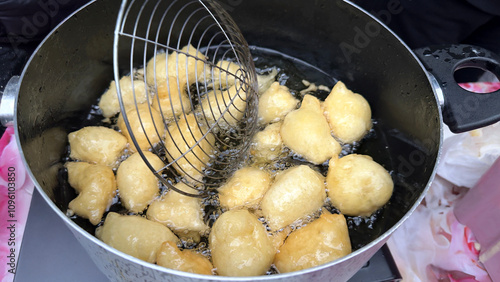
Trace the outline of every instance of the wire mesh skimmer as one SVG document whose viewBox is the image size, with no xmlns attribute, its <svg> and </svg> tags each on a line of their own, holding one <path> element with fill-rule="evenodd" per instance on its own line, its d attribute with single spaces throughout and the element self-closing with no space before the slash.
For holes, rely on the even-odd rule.
<svg viewBox="0 0 500 282">
<path fill-rule="evenodd" d="M 123 1 L 117 22 L 114 40 L 114 73 L 122 119 L 126 126 L 131 144 L 140 154 L 147 165 L 165 186 L 185 195 L 201 196 L 207 187 L 219 185 L 234 170 L 244 157 L 256 127 L 257 109 L 257 80 L 254 65 L 247 43 L 232 19 L 218 4 L 211 0 L 189 1 Z M 129 74 L 132 78 L 132 94 L 127 96 L 118 82 L 122 76 Z M 149 149 L 164 162 L 162 168 L 156 165 L 143 154 Z M 178 189 L 172 185 L 182 181 L 194 190 Z M 136 85 L 143 85 L 145 92 L 137 90 Z M 145 96 L 139 97 L 144 92 Z"/>
</svg>

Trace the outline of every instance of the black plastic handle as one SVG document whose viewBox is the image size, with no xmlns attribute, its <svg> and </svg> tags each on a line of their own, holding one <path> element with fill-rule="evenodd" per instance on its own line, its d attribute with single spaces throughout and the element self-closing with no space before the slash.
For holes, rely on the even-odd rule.
<svg viewBox="0 0 500 282">
<path fill-rule="evenodd" d="M 452 132 L 458 133 L 483 127 L 494 123 L 500 120 L 500 90 L 490 93 L 474 93 L 466 90 L 460 87 L 455 80 L 454 73 L 457 69 L 468 67 L 478 68 L 489 71 L 500 77 L 500 57 L 493 53 L 483 48 L 470 45 L 449 45 L 445 46 L 432 46 L 414 50 L 415 54 L 419 57 L 425 67 L 437 80 L 444 95 L 443 118 L 444 122 L 449 126 Z"/>
</svg>

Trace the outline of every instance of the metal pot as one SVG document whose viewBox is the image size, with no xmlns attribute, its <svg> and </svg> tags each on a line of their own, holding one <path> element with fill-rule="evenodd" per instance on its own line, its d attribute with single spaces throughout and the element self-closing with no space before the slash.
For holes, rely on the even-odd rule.
<svg viewBox="0 0 500 282">
<path fill-rule="evenodd" d="M 14 98 L 16 136 L 24 159 L 38 190 L 46 201 L 67 225 L 105 275 L 114 281 L 247 281 L 263 280 L 284 281 L 345 281 L 355 274 L 387 240 L 390 235 L 407 219 L 422 200 L 434 176 L 442 141 L 443 119 L 457 132 L 489 124 L 499 120 L 500 96 L 496 93 L 479 96 L 467 92 L 458 87 L 453 79 L 453 70 L 462 65 L 477 65 L 498 72 L 498 59 L 486 51 L 471 47 L 451 47 L 445 50 L 424 49 L 415 51 L 430 69 L 442 68 L 434 79 L 425 69 L 412 51 L 379 21 L 349 2 L 325 0 L 308 1 L 230 1 L 222 3 L 238 24 L 249 44 L 274 49 L 308 62 L 346 83 L 349 88 L 364 95 L 371 105 L 374 117 L 380 124 L 379 136 L 387 146 L 367 148 L 368 153 L 376 154 L 375 160 L 392 169 L 396 187 L 382 222 L 365 235 L 366 244 L 344 258 L 316 267 L 297 272 L 267 276 L 242 278 L 201 276 L 167 269 L 141 261 L 107 246 L 64 214 L 67 208 L 66 194 L 70 193 L 59 186 L 59 173 L 64 165 L 62 161 L 67 145 L 67 135 L 77 123 L 82 127 L 82 115 L 96 100 L 113 79 L 113 33 L 120 4 L 119 0 L 103 0 L 90 3 L 71 16 L 53 31 L 33 54 L 17 84 L 12 83 L 1 104 L 6 107 L 9 97 Z M 443 104 L 438 98 L 440 91 L 445 92 Z"/>
</svg>

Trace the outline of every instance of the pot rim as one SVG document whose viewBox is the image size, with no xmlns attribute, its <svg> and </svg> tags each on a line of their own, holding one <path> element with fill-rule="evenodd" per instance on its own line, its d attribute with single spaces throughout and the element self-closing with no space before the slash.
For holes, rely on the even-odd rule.
<svg viewBox="0 0 500 282">
<path fill-rule="evenodd" d="M 37 190 L 45 201 L 50 207 L 64 222 L 72 231 L 76 231 L 85 238 L 117 256 L 122 257 L 133 263 L 138 264 L 144 267 L 186 278 L 190 278 L 219 281 L 246 281 L 265 280 L 284 279 L 309 273 L 324 269 L 351 259 L 389 239 L 389 236 L 407 220 L 421 203 L 428 191 L 435 177 L 438 164 L 439 164 L 442 152 L 443 134 L 443 120 L 440 100 L 441 90 L 432 83 L 434 78 L 425 69 L 421 62 L 410 48 L 391 30 L 380 20 L 370 14 L 362 8 L 348 0 L 343 0 L 343 2 L 355 8 L 388 31 L 392 34 L 409 53 L 419 65 L 421 69 L 425 74 L 431 89 L 432 89 L 439 114 L 439 143 L 434 166 L 432 169 L 431 175 L 427 182 L 426 186 L 412 206 L 398 222 L 385 232 L 374 240 L 366 245 L 344 257 L 315 267 L 308 268 L 303 270 L 286 273 L 269 275 L 241 277 L 214 276 L 197 274 L 180 271 L 167 268 L 138 259 L 109 246 L 102 241 L 79 226 L 57 207 L 53 201 L 47 196 L 34 176 L 29 167 L 20 142 L 19 132 L 17 122 L 17 108 L 19 93 L 15 96 L 14 119 L 14 125 L 16 142 L 19 149 L 22 161 Z M 37 53 L 43 46 L 46 40 L 62 25 L 69 19 L 82 10 L 98 1 L 92 0 L 71 14 L 50 32 L 34 51 L 24 68 L 19 80 L 21 85 L 28 67 Z"/>
</svg>

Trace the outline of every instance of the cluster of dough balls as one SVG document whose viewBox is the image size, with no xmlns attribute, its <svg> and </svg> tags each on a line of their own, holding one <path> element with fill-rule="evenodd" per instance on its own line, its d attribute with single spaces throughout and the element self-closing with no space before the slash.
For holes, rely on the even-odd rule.
<svg viewBox="0 0 500 282">
<path fill-rule="evenodd" d="M 286 169 L 274 177 L 264 170 L 253 167 L 244 167 L 237 171 L 219 190 L 220 205 L 225 210 L 214 223 L 209 238 L 209 247 L 211 251 L 213 265 L 218 275 L 231 276 L 250 276 L 263 275 L 274 265 L 280 273 L 299 270 L 329 262 L 349 254 L 351 250 L 347 224 L 343 215 L 338 214 L 332 215 L 327 210 L 322 211 L 326 198 L 325 177 L 309 166 L 301 165 Z M 322 216 L 299 228 L 292 230 L 291 226 L 299 226 L 321 213 Z M 302 247 L 307 243 L 307 248 Z M 328 242 L 316 244 L 323 241 Z"/>
<path fill-rule="evenodd" d="M 296 271 L 320 265 L 346 256 L 352 250 L 345 216 L 370 216 L 388 202 L 393 192 L 392 178 L 386 170 L 368 156 L 353 154 L 339 158 L 342 144 L 349 144 L 361 140 L 371 128 L 371 112 L 368 104 L 362 96 L 347 89 L 342 82 L 337 83 L 324 102 L 311 95 L 305 95 L 300 103 L 287 88 L 275 81 L 261 96 L 259 102 L 259 122 L 263 129 L 254 136 L 250 151 L 252 162 L 250 166 L 241 168 L 219 188 L 219 200 L 224 212 L 215 223 L 209 238 L 213 264 L 219 274 L 235 276 L 261 275 L 273 265 L 279 273 Z M 272 174 L 266 170 L 287 154 L 287 149 L 311 163 L 293 166 Z M 331 203 L 342 214 L 332 214 L 324 209 L 328 196 Z M 317 165 L 329 166 L 325 177 L 315 169 Z M 257 255 L 262 259 L 257 263 L 252 260 Z M 262 235 L 264 224 L 267 229 L 267 236 Z M 258 225 L 258 216 L 263 222 Z"/>
<path fill-rule="evenodd" d="M 65 163 L 68 173 L 68 181 L 78 194 L 69 204 L 69 209 L 75 214 L 87 219 L 94 225 L 98 225 L 96 236 L 107 244 L 125 253 L 145 261 L 178 270 L 209 275 L 213 275 L 213 266 L 209 259 L 200 253 L 192 250 L 182 250 L 178 248 L 181 240 L 199 242 L 201 237 L 209 229 L 203 219 L 203 206 L 200 198 L 185 196 L 170 190 L 160 198 L 160 187 L 158 179 L 142 159 L 141 153 L 157 173 L 161 173 L 166 164 L 156 155 L 149 151 L 133 152 L 122 161 L 122 155 L 127 143 L 126 137 L 114 130 L 103 127 L 86 127 L 69 135 L 71 156 L 75 161 Z M 105 214 L 118 193 L 122 205 L 133 215 L 122 215 L 112 212 Z M 178 189 L 191 194 L 197 191 L 181 182 L 174 185 Z M 104 222 L 100 223 L 105 215 Z"/>
<path fill-rule="evenodd" d="M 160 182 L 151 168 L 159 175 L 170 162 L 182 179 L 173 187 L 188 194 L 199 193 L 192 187 L 196 185 L 201 189 L 205 166 L 214 158 L 216 147 L 214 134 L 208 128 L 218 123 L 220 128 L 235 126 L 244 116 L 247 92 L 239 76 L 244 74 L 240 65 L 227 61 L 220 61 L 214 66 L 210 67 L 205 64 L 206 56 L 189 44 L 177 52 L 159 53 L 146 64 L 145 68 L 119 80 L 120 98 L 114 80 L 100 98 L 98 105 L 106 122 L 112 122 L 111 118 L 117 116 L 115 130 L 101 126 L 85 127 L 68 135 L 71 161 L 66 163 L 69 184 L 76 190 L 77 197 L 70 202 L 68 214 L 74 214 L 87 219 L 97 227 L 96 236 L 109 245 L 127 254 L 143 260 L 173 269 L 201 274 L 214 274 L 212 263 L 206 255 L 193 250 L 181 250 L 181 242 L 200 242 L 202 236 L 206 236 L 211 228 L 205 223 L 202 199 L 195 197 L 189 197 L 171 190 L 161 195 Z M 202 97 L 191 97 L 189 87 L 194 87 L 193 83 L 204 81 L 212 90 Z M 254 193 L 254 199 L 242 202 L 237 199 L 228 199 L 227 204 L 233 206 L 254 204 L 262 198 L 262 191 L 256 193 L 248 190 L 248 196 Z M 122 215 L 112 212 L 106 213 L 117 196 L 129 215 Z M 165 150 L 165 160 L 160 159 L 155 150 L 156 144 L 161 142 Z M 270 177 L 257 170 L 254 176 L 263 177 L 259 183 L 270 182 Z M 233 183 L 250 181 L 235 175 Z M 125 107 L 125 116 L 121 111 L 119 98 Z M 198 98 L 198 104 L 191 103 Z M 149 166 L 142 159 L 147 158 Z"/>
<path fill-rule="evenodd" d="M 255 136 L 253 144 L 253 155 L 257 161 L 271 162 L 279 157 L 282 146 L 284 146 L 313 164 L 322 164 L 339 155 L 341 151 L 341 144 L 351 144 L 362 139 L 372 127 L 370 106 L 364 97 L 349 90 L 340 80 L 333 88 L 331 92 L 323 102 L 311 95 L 305 94 L 297 110 L 299 102 L 290 92 L 287 87 L 275 82 L 262 94 L 259 100 L 259 121 L 265 128 Z M 277 121 L 281 125 L 275 125 Z M 279 134 L 276 133 L 279 126 Z"/>
<path fill-rule="evenodd" d="M 223 211 L 211 228 L 204 222 L 203 200 L 170 190 L 161 196 L 158 178 L 143 161 L 143 155 L 158 174 L 169 163 L 190 185 L 180 182 L 174 185 L 176 189 L 190 194 L 196 193 L 191 184 L 203 185 L 203 172 L 216 150 L 215 137 L 209 130 L 216 122 L 221 129 L 236 125 L 244 116 L 247 91 L 236 76 L 227 73 L 239 73 L 240 65 L 222 60 L 215 67 L 207 68 L 203 63 L 206 57 L 192 46 L 187 46 L 179 52 L 158 54 L 147 63 L 143 80 L 126 76 L 119 81 L 130 129 L 138 144 L 134 145 L 123 115 L 119 113 L 117 125 L 120 131 L 98 126 L 84 128 L 68 135 L 73 162 L 66 163 L 69 183 L 79 195 L 68 205 L 73 212 L 98 226 L 96 236 L 107 244 L 131 256 L 172 269 L 206 275 L 241 276 L 265 275 L 273 266 L 280 273 L 296 271 L 320 265 L 340 258 L 352 252 L 345 216 L 369 216 L 386 204 L 394 191 L 390 174 L 368 156 L 353 154 L 339 158 L 342 144 L 350 144 L 360 140 L 372 127 L 370 107 L 363 97 L 350 91 L 342 82 L 338 82 L 324 101 L 307 94 L 299 101 L 287 87 L 275 82 L 260 90 L 258 121 L 262 130 L 255 135 L 250 150 L 251 162 L 238 170 L 218 188 L 218 200 Z M 112 117 L 120 112 L 114 81 L 101 98 L 99 105 L 105 117 Z M 189 85 L 210 76 L 213 89 L 202 97 L 195 108 L 191 103 Z M 289 150 L 309 162 L 276 171 L 268 170 L 269 166 L 287 155 Z M 209 255 L 181 247 L 182 242 L 200 242 L 202 236 L 208 236 Z M 104 217 L 116 195 L 130 214 L 124 215 L 110 212 Z M 150 150 L 161 140 L 166 148 L 166 163 Z M 342 214 L 332 214 L 324 208 L 329 202 Z M 326 176 L 319 172 L 318 165 L 328 165 Z"/>
</svg>

